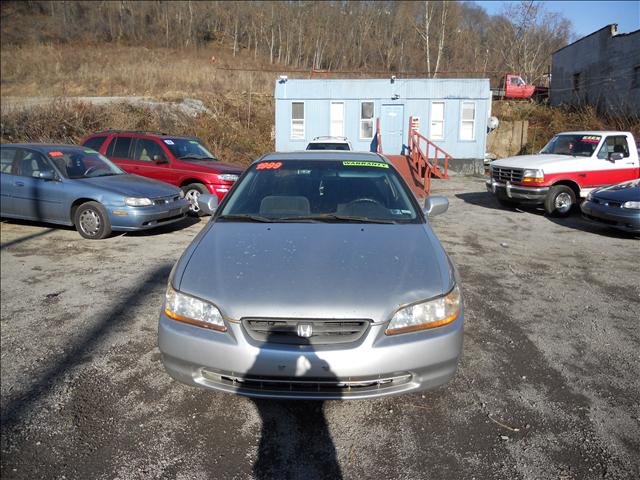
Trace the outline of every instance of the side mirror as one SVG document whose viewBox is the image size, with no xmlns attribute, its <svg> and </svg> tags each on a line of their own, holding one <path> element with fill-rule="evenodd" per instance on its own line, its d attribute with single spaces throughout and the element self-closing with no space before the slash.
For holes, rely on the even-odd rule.
<svg viewBox="0 0 640 480">
<path fill-rule="evenodd" d="M 608 159 L 611 161 L 616 161 L 621 160 L 624 158 L 624 154 L 620 152 L 613 152 L 608 155 Z"/>
<path fill-rule="evenodd" d="M 197 201 L 198 205 L 203 212 L 208 215 L 212 215 L 216 212 L 218 205 L 218 199 L 217 195 L 209 194 L 202 194 L 197 197 Z"/>
<path fill-rule="evenodd" d="M 54 172 L 49 170 L 50 171 L 42 171 L 38 173 L 38 178 L 46 180 L 53 180 L 57 177 L 56 176 Z"/>
<path fill-rule="evenodd" d="M 448 208 L 449 204 L 447 197 L 441 196 L 430 196 L 425 199 L 424 204 L 423 211 L 427 217 L 433 217 L 441 214 L 446 212 Z"/>
<path fill-rule="evenodd" d="M 163 156 L 156 154 L 155 156 L 154 154 L 152 159 L 155 164 L 164 164 L 169 163 L 167 159 Z"/>
</svg>

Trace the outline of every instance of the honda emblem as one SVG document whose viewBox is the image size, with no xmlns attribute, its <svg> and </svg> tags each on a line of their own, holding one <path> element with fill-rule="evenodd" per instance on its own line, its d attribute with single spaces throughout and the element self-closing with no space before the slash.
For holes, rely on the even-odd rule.
<svg viewBox="0 0 640 480">
<path fill-rule="evenodd" d="M 313 332 L 313 328 L 311 324 L 307 323 L 299 323 L 297 326 L 297 335 L 300 337 L 304 338 L 308 338 L 312 336 Z"/>
</svg>

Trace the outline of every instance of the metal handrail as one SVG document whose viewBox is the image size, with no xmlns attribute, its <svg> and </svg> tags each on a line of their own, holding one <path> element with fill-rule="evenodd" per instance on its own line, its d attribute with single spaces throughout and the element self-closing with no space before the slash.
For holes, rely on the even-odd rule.
<svg viewBox="0 0 640 480">
<path fill-rule="evenodd" d="M 409 118 L 409 137 L 408 141 L 409 157 L 411 158 L 412 166 L 422 180 L 425 192 L 429 194 L 431 177 L 434 173 L 437 177 L 444 178 L 448 178 L 447 172 L 449 159 L 453 158 L 448 153 L 413 128 L 413 117 Z M 440 158 L 443 162 L 443 170 L 437 165 Z M 433 157 L 429 156 L 431 146 L 434 153 Z M 421 142 L 425 143 L 424 151 L 421 146 Z"/>
<path fill-rule="evenodd" d="M 378 116 L 376 119 L 376 153 L 382 154 L 381 135 L 380 119 Z"/>
</svg>

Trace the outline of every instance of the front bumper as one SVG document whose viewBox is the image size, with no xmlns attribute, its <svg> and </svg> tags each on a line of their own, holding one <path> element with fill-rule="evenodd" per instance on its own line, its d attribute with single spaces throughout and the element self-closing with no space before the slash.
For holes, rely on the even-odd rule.
<svg viewBox="0 0 640 480">
<path fill-rule="evenodd" d="M 155 205 L 140 207 L 118 206 L 106 206 L 107 211 L 112 225 L 112 229 L 116 231 L 128 231 L 143 230 L 169 224 L 183 219 L 189 210 L 189 202 L 183 198 L 169 204 Z"/>
<path fill-rule="evenodd" d="M 611 207 L 606 205 L 598 204 L 588 201 L 584 201 L 581 206 L 583 216 L 588 220 L 612 227 L 621 230 L 635 233 L 640 232 L 640 210 L 625 209 L 618 207 Z"/>
<path fill-rule="evenodd" d="M 498 182 L 492 178 L 492 179 L 486 181 L 486 187 L 489 192 L 501 198 L 530 203 L 543 203 L 550 187 L 529 187 L 517 185 L 514 185 L 509 182 L 504 183 Z"/>
<path fill-rule="evenodd" d="M 429 331 L 392 336 L 385 336 L 383 325 L 371 326 L 365 337 L 353 344 L 304 346 L 254 342 L 243 330 L 240 324 L 230 322 L 227 333 L 211 331 L 172 320 L 161 312 L 159 324 L 159 346 L 165 368 L 171 376 L 182 383 L 251 397 L 264 398 L 323 400 L 332 399 L 360 399 L 386 396 L 435 388 L 448 382 L 455 375 L 463 341 L 463 312 L 452 324 Z"/>
</svg>

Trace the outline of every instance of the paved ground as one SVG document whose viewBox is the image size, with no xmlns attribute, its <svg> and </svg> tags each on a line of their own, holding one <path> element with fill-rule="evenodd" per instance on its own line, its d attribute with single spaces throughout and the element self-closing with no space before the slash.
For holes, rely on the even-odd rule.
<svg viewBox="0 0 640 480">
<path fill-rule="evenodd" d="M 101 242 L 84 241 L 72 230 L 10 221 L 1 225 L 1 336 L 2 478 L 203 478 L 301 478 L 560 479 L 639 478 L 640 472 L 640 270 L 638 264 L 640 241 L 599 227 L 589 227 L 576 215 L 566 220 L 551 220 L 537 211 L 500 210 L 485 191 L 480 178 L 437 181 L 435 190 L 450 197 L 450 212 L 433 220 L 435 230 L 460 270 L 467 303 L 465 347 L 458 374 L 447 387 L 434 392 L 372 401 L 311 403 L 254 401 L 178 385 L 163 372 L 156 343 L 156 320 L 170 268 L 203 224 L 193 222 L 156 232 L 117 236 Z"/>
</svg>

